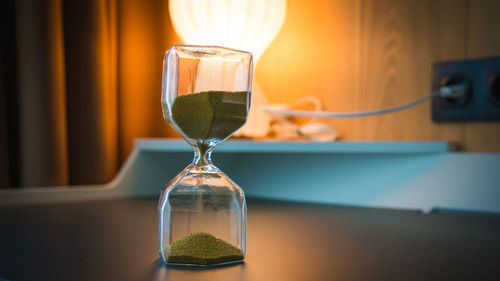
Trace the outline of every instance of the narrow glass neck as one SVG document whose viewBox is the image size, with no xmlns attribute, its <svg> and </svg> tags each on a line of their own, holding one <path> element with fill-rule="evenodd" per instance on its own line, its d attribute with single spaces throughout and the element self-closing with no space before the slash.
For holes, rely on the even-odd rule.
<svg viewBox="0 0 500 281">
<path fill-rule="evenodd" d="M 195 167 L 214 166 L 211 159 L 212 150 L 215 146 L 210 146 L 204 143 L 197 143 L 197 144 L 193 146 L 194 151 L 194 155 L 193 164 Z"/>
</svg>

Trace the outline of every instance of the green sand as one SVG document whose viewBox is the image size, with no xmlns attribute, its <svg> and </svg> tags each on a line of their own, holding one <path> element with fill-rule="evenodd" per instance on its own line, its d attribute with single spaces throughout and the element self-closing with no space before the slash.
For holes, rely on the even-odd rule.
<svg viewBox="0 0 500 281">
<path fill-rule="evenodd" d="M 245 123 L 248 113 L 248 92 L 207 91 L 180 96 L 176 97 L 172 106 L 172 118 L 182 132 L 188 137 L 192 139 L 201 139 L 205 140 L 212 139 L 217 139 L 221 140 L 228 137 Z"/>
<path fill-rule="evenodd" d="M 242 251 L 224 240 L 219 239 L 208 233 L 202 232 L 194 232 L 186 235 L 176 240 L 169 245 L 165 247 L 164 252 L 165 258 L 168 263 L 194 264 L 207 265 L 242 260 L 243 256 Z"/>
</svg>

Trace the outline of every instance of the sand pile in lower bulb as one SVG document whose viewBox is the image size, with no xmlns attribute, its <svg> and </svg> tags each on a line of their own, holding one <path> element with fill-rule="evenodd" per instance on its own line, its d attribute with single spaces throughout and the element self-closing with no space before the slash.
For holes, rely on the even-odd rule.
<svg viewBox="0 0 500 281">
<path fill-rule="evenodd" d="M 176 240 L 169 245 L 165 247 L 165 258 L 168 263 L 195 264 L 205 265 L 222 263 L 226 262 L 242 260 L 243 258 L 242 251 L 229 243 L 221 239 L 219 239 L 208 233 L 202 232 L 198 232 L 188 234 Z"/>
</svg>

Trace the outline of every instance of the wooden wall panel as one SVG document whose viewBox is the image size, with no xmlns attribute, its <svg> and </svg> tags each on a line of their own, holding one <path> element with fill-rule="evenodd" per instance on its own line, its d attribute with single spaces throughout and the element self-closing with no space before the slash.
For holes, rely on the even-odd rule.
<svg viewBox="0 0 500 281">
<path fill-rule="evenodd" d="M 255 80 L 271 103 L 291 103 L 304 96 L 319 96 L 328 110 L 343 110 L 356 108 L 357 88 L 356 69 L 359 65 L 357 61 L 358 20 L 360 9 L 360 0 L 320 0 L 314 1 L 288 0 L 286 20 L 281 31 L 264 54 L 255 69 Z M 350 133 L 350 122 L 339 121 L 335 124 L 343 136 Z"/>
<path fill-rule="evenodd" d="M 358 78 L 360 82 L 360 109 L 368 110 L 406 103 L 430 92 L 432 63 L 436 61 L 459 57 L 464 55 L 465 26 L 463 19 L 466 14 L 465 1 L 404 1 L 398 0 L 390 1 L 368 0 L 363 2 L 361 23 L 360 70 Z M 356 139 L 399 140 L 435 140 L 440 139 L 461 142 L 463 135 L 463 124 L 436 124 L 431 122 L 430 103 L 424 103 L 416 107 L 401 112 L 366 118 L 359 118 L 353 123 L 358 132 L 352 137 Z"/>
<path fill-rule="evenodd" d="M 467 57 L 472 58 L 492 56 L 500 56 L 500 1 L 496 0 L 478 0 L 474 1 L 470 1 L 468 13 L 467 48 Z M 489 123 L 467 123 L 465 126 L 465 140 L 464 138 L 465 149 L 469 151 L 496 152 L 500 152 L 500 122 Z"/>
<path fill-rule="evenodd" d="M 434 62 L 478 57 L 500 55 L 500 29 L 495 27 L 500 26 L 500 1 L 440 0 L 359 0 L 355 1 L 341 0 L 329 0 L 315 1 L 314 5 L 305 1 L 289 0 L 287 18 L 282 30 L 260 61 L 256 71 L 256 79 L 272 103 L 291 103 L 301 97 L 311 95 L 317 96 L 323 101 L 326 110 L 339 111 L 370 110 L 405 103 L 431 92 L 432 66 Z M 342 140 L 441 140 L 454 141 L 467 151 L 500 151 L 500 123 L 448 123 L 436 124 L 431 121 L 431 103 L 423 103 L 417 107 L 401 112 L 376 117 L 328 120 L 340 130 Z"/>
</svg>

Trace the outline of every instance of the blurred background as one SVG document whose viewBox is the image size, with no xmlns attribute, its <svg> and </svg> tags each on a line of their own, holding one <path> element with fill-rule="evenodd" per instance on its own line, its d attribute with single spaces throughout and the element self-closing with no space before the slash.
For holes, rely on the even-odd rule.
<svg viewBox="0 0 500 281">
<path fill-rule="evenodd" d="M 58 186 L 106 183 L 112 179 L 132 149 L 134 139 L 141 137 L 178 137 L 162 118 L 160 99 L 163 55 L 172 45 L 182 43 L 170 20 L 168 0 L 99 0 L 79 1 L 57 0 L 7 0 L 2 3 L 1 15 L 0 82 L 0 187 Z M 404 103 L 431 92 L 432 64 L 441 61 L 500 56 L 500 0 L 322 0 L 310 1 L 288 0 L 285 21 L 280 31 L 260 59 L 254 77 L 270 103 L 291 103 L 305 96 L 317 96 L 326 110 L 337 111 L 369 110 Z M 431 103 L 424 103 L 411 109 L 392 114 L 362 118 L 323 120 L 338 129 L 340 140 L 439 140 L 456 142 L 460 150 L 470 152 L 500 152 L 500 124 L 496 122 L 463 122 L 436 124 L 431 121 Z"/>
</svg>

